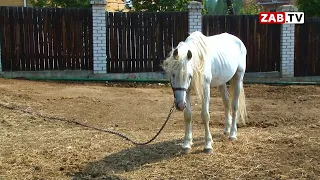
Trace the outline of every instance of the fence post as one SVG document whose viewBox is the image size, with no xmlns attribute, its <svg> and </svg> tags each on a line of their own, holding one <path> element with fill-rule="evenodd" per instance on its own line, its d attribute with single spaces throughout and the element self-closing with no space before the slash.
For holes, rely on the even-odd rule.
<svg viewBox="0 0 320 180">
<path fill-rule="evenodd" d="M 107 73 L 106 62 L 106 12 L 105 8 L 106 4 L 106 0 L 92 0 L 90 1 L 92 8 L 92 18 L 93 24 L 92 22 L 93 36 L 93 70 L 94 74 L 105 73 Z"/>
<path fill-rule="evenodd" d="M 2 62 L 1 55 L 2 57 L 1 52 L 2 54 L 1 49 L 1 44 L 0 45 L 0 72 L 2 72 Z M 1 39 L 0 42 L 1 43 Z"/>
<path fill-rule="evenodd" d="M 293 24 L 283 24 L 281 25 L 280 44 L 280 56 L 281 60 L 280 67 L 280 72 L 282 77 L 294 77 L 294 45 L 295 29 L 295 25 Z M 284 5 L 277 8 L 277 11 L 286 12 L 291 12 L 298 11 L 298 10 L 295 6 L 291 5 Z"/>
<path fill-rule="evenodd" d="M 2 55 L 2 35 L 1 37 L 2 32 L 0 29 L 0 72 L 2 72 L 2 57 L 1 59 Z"/>
<path fill-rule="evenodd" d="M 190 1 L 187 7 L 188 11 L 189 27 L 189 33 L 196 32 L 194 31 L 198 31 L 202 32 L 202 12 L 203 6 L 201 2 L 195 1 Z"/>
</svg>

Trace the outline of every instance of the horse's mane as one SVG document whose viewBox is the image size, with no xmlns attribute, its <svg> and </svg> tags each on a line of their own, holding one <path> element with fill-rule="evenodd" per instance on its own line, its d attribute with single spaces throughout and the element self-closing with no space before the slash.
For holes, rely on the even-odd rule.
<svg viewBox="0 0 320 180">
<path fill-rule="evenodd" d="M 193 88 L 197 94 L 201 99 L 203 98 L 203 94 L 204 74 L 203 76 L 204 70 L 204 59 L 208 51 L 207 46 L 205 39 L 205 37 L 201 32 L 197 31 L 192 33 L 191 33 L 183 43 L 180 42 L 177 48 L 179 48 L 179 46 L 183 46 L 187 45 L 192 54 L 193 59 L 192 57 L 193 77 L 191 83 L 191 88 Z M 173 53 L 174 49 L 169 53 L 169 57 L 167 57 L 164 61 L 162 65 L 163 69 L 171 76 L 172 72 L 178 70 L 182 73 L 186 73 L 187 72 L 183 70 L 186 69 L 187 62 L 186 61 L 182 61 L 181 57 L 185 57 L 187 56 L 186 52 L 182 52 L 178 54 L 179 58 L 177 59 L 173 58 Z"/>
</svg>

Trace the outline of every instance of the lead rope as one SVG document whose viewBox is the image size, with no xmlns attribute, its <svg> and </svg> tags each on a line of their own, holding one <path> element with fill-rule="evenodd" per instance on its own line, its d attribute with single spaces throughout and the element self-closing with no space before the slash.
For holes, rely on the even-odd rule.
<svg viewBox="0 0 320 180">
<path fill-rule="evenodd" d="M 157 138 L 157 137 L 161 132 L 164 128 L 170 118 L 171 115 L 174 111 L 175 107 L 174 103 L 173 106 L 171 108 L 169 113 L 164 123 L 155 136 L 148 141 L 141 143 L 135 141 L 131 139 L 127 136 L 119 132 L 111 130 L 98 128 L 78 122 L 73 120 L 69 120 L 64 118 L 56 117 L 45 115 L 41 114 L 43 113 L 30 112 L 30 108 L 28 108 L 25 110 L 17 108 L 17 107 L 5 105 L 4 103 L 0 103 L 0 106 L 3 107 L 8 108 L 6 109 L 16 110 L 33 115 L 35 115 L 39 117 L 44 118 L 50 119 L 57 120 L 81 126 L 91 129 L 112 134 L 117 135 L 121 137 L 135 145 L 145 145 L 150 143 Z"/>
</svg>

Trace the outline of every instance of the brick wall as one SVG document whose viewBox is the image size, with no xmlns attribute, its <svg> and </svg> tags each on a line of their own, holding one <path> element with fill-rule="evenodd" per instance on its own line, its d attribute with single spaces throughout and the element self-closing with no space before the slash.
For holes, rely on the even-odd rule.
<svg viewBox="0 0 320 180">
<path fill-rule="evenodd" d="M 9 0 L 11 1 L 7 0 L 0 0 L 0 6 L 24 6 L 24 1 L 22 0 Z"/>
<path fill-rule="evenodd" d="M 121 11 L 126 12 L 129 10 L 125 8 L 125 3 L 124 1 L 126 0 L 105 0 L 107 1 L 106 10 L 106 11 L 111 12 Z"/>
</svg>

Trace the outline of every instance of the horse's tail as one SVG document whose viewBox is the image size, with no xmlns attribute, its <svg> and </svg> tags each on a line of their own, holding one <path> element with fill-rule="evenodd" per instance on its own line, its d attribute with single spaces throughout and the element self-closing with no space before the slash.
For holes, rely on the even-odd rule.
<svg viewBox="0 0 320 180">
<path fill-rule="evenodd" d="M 240 89 L 239 102 L 239 106 L 237 115 L 238 115 L 237 119 L 239 120 L 239 117 L 244 125 L 246 122 L 247 115 L 246 106 L 245 92 L 244 91 L 243 84 L 241 81 Z M 232 101 L 234 92 L 234 88 L 235 84 L 234 80 L 232 79 L 230 83 L 230 93 L 231 95 L 229 105 L 230 115 L 232 112 Z"/>
</svg>

